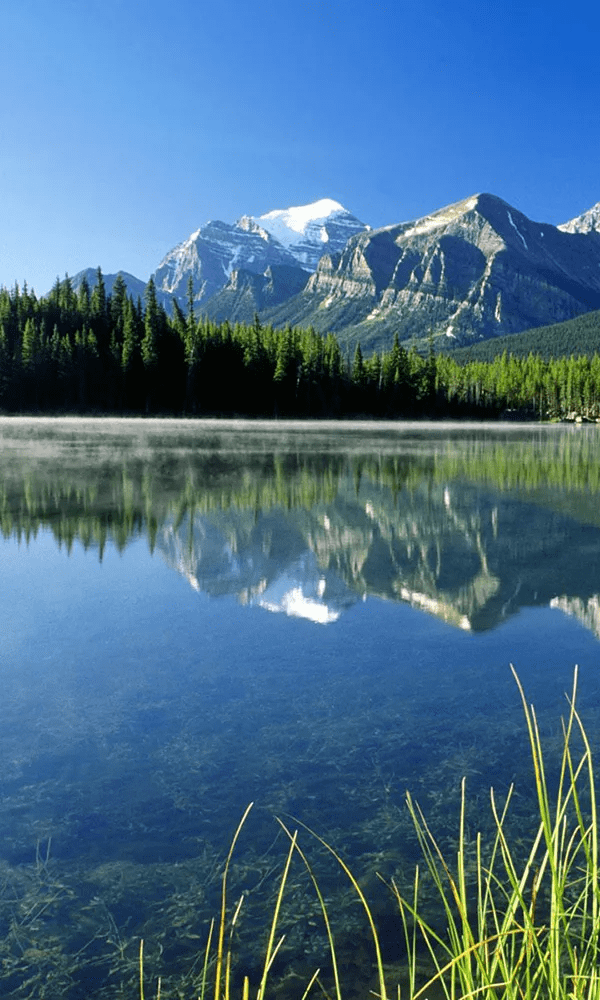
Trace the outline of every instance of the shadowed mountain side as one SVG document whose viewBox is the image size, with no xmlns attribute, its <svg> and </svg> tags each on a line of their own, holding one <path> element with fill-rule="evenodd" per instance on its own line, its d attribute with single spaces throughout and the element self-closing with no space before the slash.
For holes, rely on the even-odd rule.
<svg viewBox="0 0 600 1000">
<path fill-rule="evenodd" d="M 267 268 L 263 274 L 258 274 L 245 270 L 234 270 L 227 284 L 203 305 L 203 312 L 217 322 L 226 321 L 251 324 L 255 314 L 277 306 L 303 290 L 310 275 L 304 268 L 281 265 L 274 265 Z"/>
</svg>

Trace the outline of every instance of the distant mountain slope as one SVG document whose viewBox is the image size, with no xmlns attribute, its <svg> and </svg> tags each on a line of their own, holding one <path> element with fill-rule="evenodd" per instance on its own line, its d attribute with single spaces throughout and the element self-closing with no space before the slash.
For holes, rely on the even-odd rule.
<svg viewBox="0 0 600 1000">
<path fill-rule="evenodd" d="M 143 299 L 144 292 L 146 285 L 142 280 L 124 271 L 121 270 L 116 273 L 106 274 L 102 274 L 107 294 L 112 294 L 114 283 L 118 275 L 122 277 L 127 287 L 129 295 L 136 299 L 139 297 Z M 97 268 L 86 268 L 75 275 L 71 277 L 71 283 L 75 291 L 78 291 L 84 279 L 87 280 L 90 290 L 94 288 L 97 282 Z"/>
<path fill-rule="evenodd" d="M 535 328 L 521 333 L 492 339 L 474 344 L 468 347 L 458 348 L 452 351 L 452 357 L 461 363 L 468 360 L 491 361 L 505 351 L 514 356 L 526 356 L 530 353 L 538 354 L 545 359 L 555 357 L 600 354 L 600 309 L 559 324 Z"/>
<path fill-rule="evenodd" d="M 112 295 L 115 281 L 117 276 L 121 276 L 125 283 L 128 295 L 136 302 L 138 298 L 143 302 L 147 283 L 125 271 L 121 271 L 102 275 L 107 295 Z M 97 282 L 97 268 L 88 268 L 79 272 L 71 278 L 72 287 L 77 293 L 84 278 L 87 280 L 90 290 L 94 288 Z M 170 312 L 172 308 L 172 298 L 157 290 L 157 300 Z"/>
<path fill-rule="evenodd" d="M 232 322 L 251 323 L 255 315 L 276 307 L 301 291 L 305 286 L 310 276 L 309 272 L 298 266 L 280 265 L 272 265 L 265 270 L 264 274 L 256 274 L 244 269 L 233 272 L 227 285 L 208 300 L 202 304 L 202 311 L 218 323 L 227 319 Z"/>
</svg>

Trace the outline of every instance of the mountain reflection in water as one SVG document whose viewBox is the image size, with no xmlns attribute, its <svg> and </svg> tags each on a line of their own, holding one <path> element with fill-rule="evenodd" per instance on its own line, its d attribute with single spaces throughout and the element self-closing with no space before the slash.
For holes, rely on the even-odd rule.
<svg viewBox="0 0 600 1000">
<path fill-rule="evenodd" d="M 145 938 L 150 996 L 160 974 L 165 996 L 199 996 L 199 956 L 220 901 L 220 875 L 232 833 L 250 799 L 256 803 L 231 863 L 231 902 L 246 894 L 234 942 L 242 968 L 255 976 L 286 848 L 273 817 L 297 817 L 329 841 L 359 875 L 385 939 L 386 960 L 398 962 L 394 903 L 376 873 L 410 888 L 419 853 L 404 798 L 408 788 L 420 802 L 443 850 L 455 853 L 460 781 L 467 778 L 467 825 L 486 839 L 494 825 L 488 808 L 491 783 L 501 799 L 513 780 L 517 789 L 506 828 L 524 841 L 536 817 L 521 708 L 507 663 L 515 662 L 549 745 L 547 760 L 549 780 L 558 770 L 559 718 L 575 661 L 581 664 L 581 703 L 595 754 L 599 744 L 600 434 L 596 428 L 440 426 L 0 419 L 2 710 L 0 714 L 0 996 L 63 998 L 137 996 L 139 939 Z M 277 996 L 301 1000 L 292 972 L 327 964 L 327 939 L 308 873 L 295 866 L 281 909 L 283 944 L 273 973 Z M 377 989 L 363 918 L 338 870 L 303 830 L 302 844 L 334 914 L 338 954 L 358 997 Z M 326 967 L 321 976 L 331 996 L 334 988 Z"/>
<path fill-rule="evenodd" d="M 338 477 L 336 498 L 311 508 L 252 510 L 250 516 L 236 508 L 164 521 L 155 543 L 169 564 L 185 576 L 194 588 L 213 595 L 236 594 L 241 601 L 323 622 L 334 622 L 353 602 L 367 595 L 407 602 L 460 628 L 478 631 L 493 628 L 525 606 L 548 605 L 565 609 L 596 629 L 597 622 L 587 614 L 599 590 L 600 528 L 585 524 L 552 509 L 473 484 L 436 484 L 429 479 L 396 492 L 388 485 L 362 474 L 359 484 L 352 470 Z"/>
<path fill-rule="evenodd" d="M 75 537 L 102 550 L 109 537 L 122 547 L 141 532 L 196 589 L 215 596 L 233 593 L 242 602 L 324 623 L 336 622 L 347 607 L 368 595 L 408 603 L 466 631 L 492 629 L 525 606 L 550 606 L 568 612 L 600 636 L 597 608 L 600 583 L 599 431 L 594 427 L 499 429 L 380 425 L 318 425 L 160 421 L 4 421 L 0 423 L 1 524 L 4 534 L 29 535 L 47 523 L 61 544 L 71 545 Z"/>
</svg>

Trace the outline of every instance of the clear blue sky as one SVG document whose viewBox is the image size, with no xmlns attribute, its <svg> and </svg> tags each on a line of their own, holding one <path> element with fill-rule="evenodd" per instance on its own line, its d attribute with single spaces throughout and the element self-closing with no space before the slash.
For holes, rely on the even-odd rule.
<svg viewBox="0 0 600 1000">
<path fill-rule="evenodd" d="M 121 268 L 146 280 L 168 250 L 210 219 L 234 220 L 331 196 L 372 227 L 414 218 L 481 190 L 497 194 L 536 220 L 560 224 L 600 201 L 600 6 L 593 2 L 542 0 L 395 0 L 182 0 L 178 3 L 124 0 L 21 0 L 2 6 L 0 80 L 0 285 L 26 281 L 41 295 L 60 277 L 99 264 L 107 274 Z"/>
</svg>

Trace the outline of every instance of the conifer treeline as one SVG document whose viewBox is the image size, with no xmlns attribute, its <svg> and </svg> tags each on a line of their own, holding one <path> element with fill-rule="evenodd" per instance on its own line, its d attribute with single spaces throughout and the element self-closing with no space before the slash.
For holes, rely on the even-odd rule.
<svg viewBox="0 0 600 1000">
<path fill-rule="evenodd" d="M 542 418 L 563 418 L 575 414 L 593 419 L 600 416 L 600 356 L 544 360 L 536 355 L 515 359 L 505 353 L 491 362 L 470 362 L 460 365 L 448 355 L 436 355 L 432 348 L 424 358 L 413 349 L 406 351 L 396 337 L 390 351 L 364 358 L 358 344 L 352 360 L 345 358 L 334 335 L 296 329 L 275 330 L 256 321 L 251 325 L 216 323 L 194 314 L 191 282 L 185 314 L 175 301 L 172 318 L 158 302 L 153 279 L 147 285 L 143 303 L 128 296 L 124 281 L 119 275 L 109 296 L 100 268 L 92 291 L 85 279 L 76 293 L 69 278 L 57 282 L 49 296 L 39 299 L 26 288 L 0 289 L 0 409 L 5 412 L 95 412 L 118 413 L 334 417 L 359 413 L 376 417 L 417 416 L 497 416 L 507 409 L 525 410 Z"/>
</svg>

